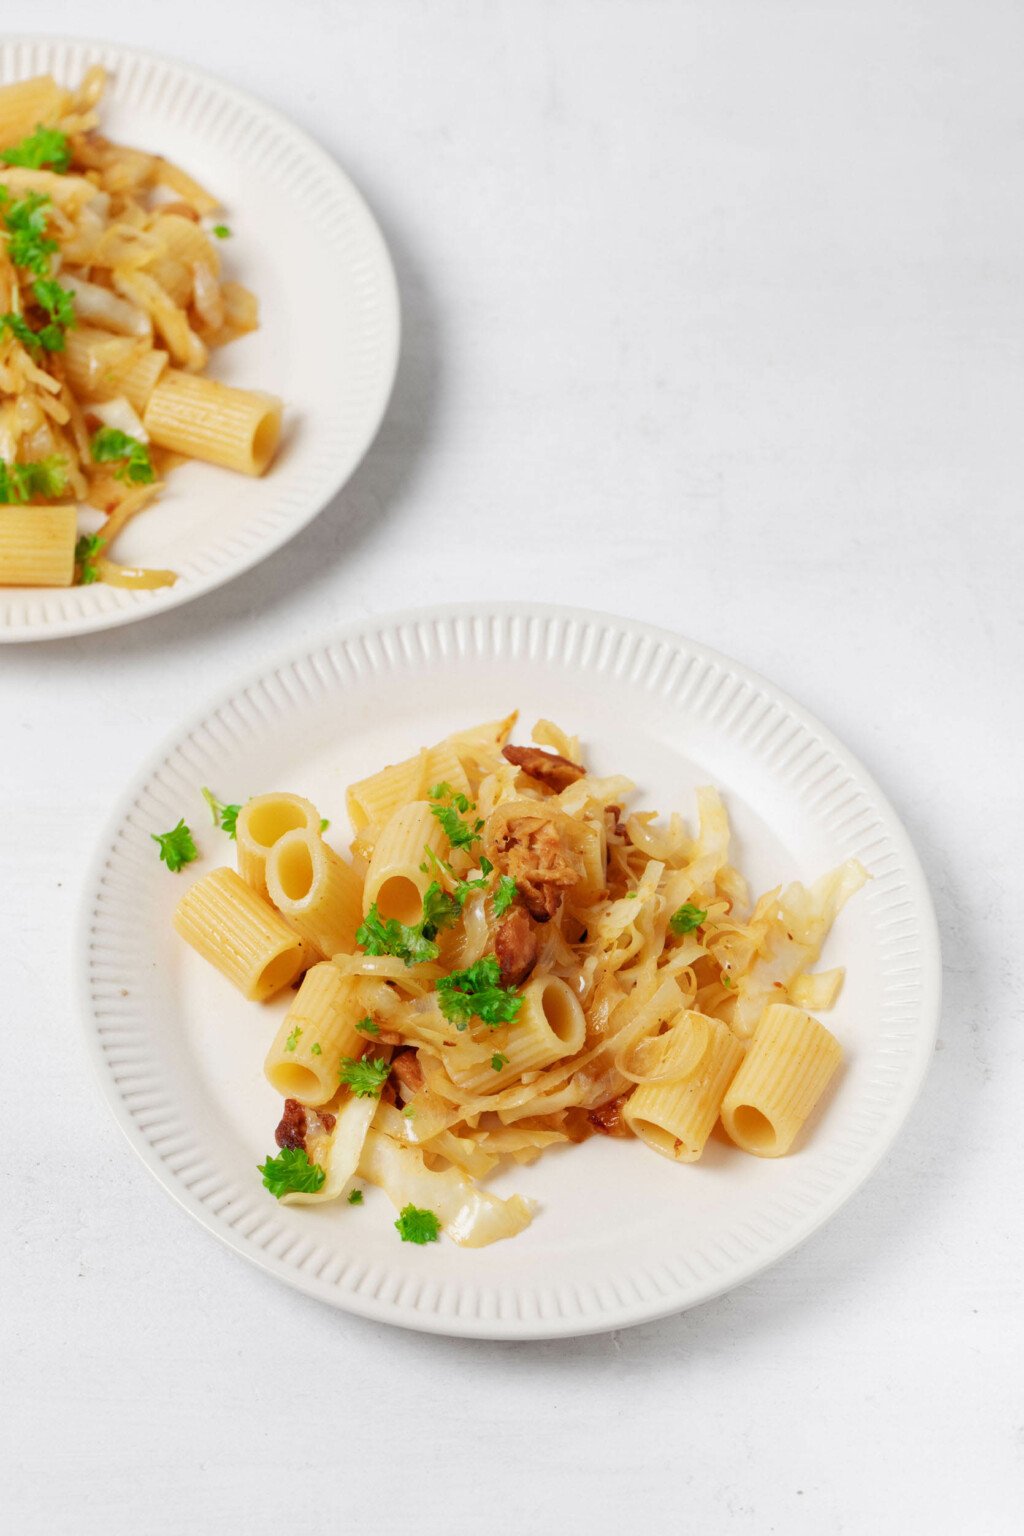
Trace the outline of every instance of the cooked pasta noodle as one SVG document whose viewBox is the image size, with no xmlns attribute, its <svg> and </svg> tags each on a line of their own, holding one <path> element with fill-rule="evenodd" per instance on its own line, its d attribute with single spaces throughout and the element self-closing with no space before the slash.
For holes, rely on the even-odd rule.
<svg viewBox="0 0 1024 1536">
<path fill-rule="evenodd" d="M 761 1018 L 746 1058 L 726 1092 L 722 1109 L 723 1126 L 732 1140 L 747 1151 L 763 1157 L 777 1157 L 787 1153 L 841 1063 L 842 1049 L 837 1039 L 815 1019 L 797 1007 L 772 1004 Z"/>
<path fill-rule="evenodd" d="M 289 925 L 325 960 L 307 971 L 266 1055 L 266 1076 L 286 1101 L 277 1136 L 280 1153 L 262 1166 L 265 1184 L 277 1197 L 311 1204 L 362 1198 L 358 1178 L 381 1186 L 399 1209 L 398 1230 L 408 1241 L 429 1242 L 441 1231 L 467 1247 L 514 1235 L 532 1219 L 532 1206 L 518 1195 L 502 1201 L 477 1186 L 504 1162 L 529 1163 L 547 1148 L 601 1134 L 627 1138 L 680 1164 L 700 1159 L 719 1116 L 734 1142 L 762 1156 L 787 1152 L 838 1064 L 839 1042 L 796 1004 L 831 1005 L 842 986 L 842 969 L 811 970 L 842 903 L 868 876 L 853 860 L 809 887 L 794 883 L 751 902 L 743 876 L 730 861 L 730 826 L 724 802 L 710 786 L 698 791 L 695 823 L 625 808 L 634 791 L 630 779 L 589 773 L 579 741 L 551 721 L 538 722 L 532 748 L 507 745 L 513 716 L 460 732 L 352 786 L 347 793 L 354 835 L 352 864 L 324 844 L 314 806 L 297 794 L 262 795 L 247 803 L 237 818 L 239 870 L 252 887 L 225 870 L 255 909 Z"/>
<path fill-rule="evenodd" d="M 303 944 L 292 929 L 229 868 L 218 868 L 193 884 L 175 909 L 174 924 L 179 934 L 218 969 L 250 1000 L 264 1000 L 291 983 L 303 968 Z"/>
<path fill-rule="evenodd" d="M 37 530 L 40 558 L 0 561 L 0 583 L 66 585 L 99 581 L 127 587 L 159 587 L 176 581 L 176 573 L 125 567 L 114 558 L 111 546 L 129 518 L 157 497 L 178 455 L 198 459 L 249 475 L 263 475 L 278 449 L 283 407 L 275 397 L 201 377 L 213 350 L 258 326 L 256 300 L 241 284 L 222 278 L 221 241 L 228 227 L 205 223 L 219 204 L 190 176 L 156 154 L 113 144 L 97 131 L 106 72 L 93 65 L 75 90 L 42 76 L 0 87 L 0 503 L 26 505 L 41 515 L 17 523 L 20 538 Z M 78 539 L 69 575 L 49 559 L 52 521 L 40 514 L 55 504 L 95 507 L 104 521 Z"/>
</svg>

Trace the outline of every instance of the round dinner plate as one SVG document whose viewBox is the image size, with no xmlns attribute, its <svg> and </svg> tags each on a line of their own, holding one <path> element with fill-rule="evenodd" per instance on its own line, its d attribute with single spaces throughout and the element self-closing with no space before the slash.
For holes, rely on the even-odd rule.
<svg viewBox="0 0 1024 1536">
<path fill-rule="evenodd" d="M 114 140 L 158 152 L 178 163 L 220 198 L 232 235 L 221 247 L 225 275 L 248 285 L 260 301 L 260 329 L 212 353 L 208 374 L 227 383 L 276 393 L 286 404 L 281 452 L 264 478 L 254 479 L 195 462 L 176 468 L 157 502 L 131 523 L 116 543 L 119 560 L 179 572 L 173 587 L 138 592 L 99 584 L 61 589 L 0 587 L 0 642 L 42 639 L 110 628 L 174 607 L 218 586 L 263 560 L 307 524 L 348 480 L 377 432 L 392 388 L 399 350 L 399 306 L 394 274 L 381 232 L 355 186 L 327 153 L 270 107 L 197 69 L 140 50 L 102 42 L 13 37 L 0 40 L 0 84 L 46 72 L 71 85 L 95 62 L 111 71 L 101 107 L 101 130 Z"/>
<path fill-rule="evenodd" d="M 296 1288 L 361 1315 L 414 1328 L 480 1337 L 537 1338 L 605 1330 L 669 1314 L 715 1295 L 755 1275 L 812 1233 L 854 1193 L 885 1153 L 912 1105 L 933 1048 L 939 1004 L 939 946 L 930 898 L 915 853 L 894 812 L 857 760 L 811 716 L 771 684 L 715 651 L 640 623 L 573 610 L 500 605 L 446 607 L 362 622 L 234 690 L 182 728 L 121 797 L 87 881 L 77 970 L 90 1051 L 109 1105 L 135 1150 L 169 1193 L 223 1242 Z M 840 1080 L 792 1155 L 775 1161 L 747 1156 L 715 1134 L 699 1164 L 678 1167 L 636 1142 L 596 1137 L 499 1174 L 490 1185 L 498 1194 L 521 1192 L 539 1201 L 533 1225 L 517 1237 L 480 1250 L 403 1244 L 384 1192 L 368 1188 L 365 1206 L 281 1207 L 263 1188 L 255 1167 L 272 1147 L 281 1102 L 262 1076 L 262 1062 L 288 998 L 260 1007 L 246 1002 L 171 930 L 172 910 L 192 877 L 233 858 L 233 845 L 212 826 L 199 789 L 207 785 L 226 803 L 276 788 L 307 794 L 330 821 L 329 840 L 346 849 L 345 785 L 459 728 L 504 715 L 521 710 L 518 740 L 543 716 L 580 735 L 588 766 L 598 774 L 626 773 L 638 784 L 637 804 L 692 817 L 694 788 L 708 782 L 722 790 L 735 833 L 734 861 L 758 891 L 792 879 L 811 880 L 847 857 L 860 857 L 875 878 L 841 912 L 820 963 L 847 966 L 847 982 L 828 1021 L 847 1053 Z M 174 876 L 160 862 L 149 834 L 169 829 L 183 816 L 196 834 L 202 861 Z"/>
</svg>

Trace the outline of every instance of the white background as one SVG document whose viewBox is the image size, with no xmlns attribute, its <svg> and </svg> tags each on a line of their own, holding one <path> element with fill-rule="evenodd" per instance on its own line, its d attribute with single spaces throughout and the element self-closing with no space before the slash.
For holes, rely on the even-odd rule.
<svg viewBox="0 0 1024 1536">
<path fill-rule="evenodd" d="M 257 1536 L 280 1532 L 737 1533 L 1001 1536 L 1016 1526 L 1024 1479 L 1021 1307 L 1021 629 L 1024 13 L 1015 3 L 741 3 L 175 0 L 173 5 L 36 1 L 30 26 L 134 41 L 201 63 L 285 110 L 339 156 L 378 213 L 398 266 L 406 333 L 395 399 L 377 444 L 350 486 L 314 525 L 266 565 L 187 609 L 105 636 L 0 651 L 0 745 L 5 1119 L 0 1510 L 13 1531 L 177 1536 L 197 1528 Z M 894 1151 L 864 1191 L 806 1247 L 732 1296 L 670 1321 L 579 1342 L 500 1346 L 412 1336 L 337 1315 L 247 1267 L 187 1220 L 132 1158 L 86 1074 L 67 955 L 82 862 L 119 786 L 186 711 L 269 657 L 323 637 L 337 621 L 415 603 L 475 596 L 565 601 L 642 616 L 723 648 L 795 693 L 864 759 L 905 817 L 932 884 L 944 937 L 946 994 L 940 1044 L 921 1101 Z M 309 325 L 332 297 L 309 294 Z"/>
</svg>

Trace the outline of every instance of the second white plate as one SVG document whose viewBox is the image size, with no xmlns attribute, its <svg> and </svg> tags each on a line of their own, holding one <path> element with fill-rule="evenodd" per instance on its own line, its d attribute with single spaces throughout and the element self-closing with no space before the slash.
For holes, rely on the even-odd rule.
<svg viewBox="0 0 1024 1536">
<path fill-rule="evenodd" d="M 209 1230 L 245 1256 L 311 1295 L 369 1317 L 437 1332 L 511 1338 L 568 1335 L 623 1326 L 689 1306 L 747 1279 L 795 1246 L 834 1212 L 870 1174 L 907 1115 L 933 1049 L 939 998 L 939 950 L 930 900 L 916 857 L 896 816 L 860 765 L 822 726 L 773 686 L 713 651 L 640 624 L 581 612 L 502 606 L 451 608 L 367 622 L 242 686 L 181 730 L 122 797 L 85 892 L 79 978 L 89 1043 L 109 1105 L 132 1145 L 165 1188 Z M 523 712 L 519 738 L 543 715 L 580 734 L 592 769 L 632 776 L 646 806 L 692 814 L 692 790 L 703 782 L 720 786 L 737 836 L 736 861 L 758 890 L 794 878 L 809 880 L 851 855 L 862 859 L 875 878 L 842 912 L 821 963 L 847 965 L 847 984 L 828 1022 L 845 1047 L 847 1063 L 837 1090 L 795 1154 L 777 1161 L 756 1160 L 714 1138 L 696 1166 L 674 1166 L 635 1142 L 594 1139 L 499 1176 L 495 1190 L 534 1195 L 542 1208 L 524 1235 L 471 1252 L 445 1242 L 422 1249 L 400 1243 L 386 1197 L 371 1189 L 364 1207 L 279 1207 L 262 1187 L 256 1165 L 271 1147 L 281 1104 L 262 1076 L 262 1060 L 286 1002 L 256 1009 L 175 937 L 170 913 L 190 878 L 233 857 L 232 844 L 210 826 L 200 785 L 229 802 L 277 787 L 306 793 L 332 821 L 330 839 L 346 846 L 345 785 L 460 726 L 503 715 L 517 705 Z M 185 816 L 197 834 L 204 861 L 175 877 L 160 864 L 150 836 Z"/>
<path fill-rule="evenodd" d="M 394 274 L 382 236 L 359 192 L 331 157 L 275 111 L 224 83 L 186 65 L 118 45 L 47 38 L 11 38 L 0 41 L 0 83 L 49 72 L 65 83 L 76 83 L 89 65 L 101 62 L 112 74 L 101 106 L 103 131 L 114 140 L 161 152 L 194 175 L 222 200 L 232 238 L 224 243 L 225 273 L 252 288 L 260 302 L 261 329 L 214 353 L 209 373 L 225 382 L 275 393 L 286 402 L 282 451 L 266 476 L 255 480 L 194 462 L 176 469 L 159 501 L 127 527 L 117 544 L 118 559 L 179 572 L 174 587 L 136 592 L 98 584 L 61 589 L 0 588 L 0 641 L 42 639 L 110 628 L 177 606 L 230 580 L 272 553 L 309 522 L 349 478 L 378 430 L 393 384 L 399 348 L 399 308 Z"/>
</svg>

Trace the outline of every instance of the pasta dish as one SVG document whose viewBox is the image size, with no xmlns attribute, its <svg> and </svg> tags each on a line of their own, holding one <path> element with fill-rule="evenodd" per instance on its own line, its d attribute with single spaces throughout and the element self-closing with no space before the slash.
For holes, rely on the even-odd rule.
<svg viewBox="0 0 1024 1536">
<path fill-rule="evenodd" d="M 97 65 L 73 92 L 44 75 L 0 89 L 0 584 L 59 587 L 99 580 L 119 586 L 152 588 L 174 583 L 175 572 L 130 568 L 114 560 L 111 546 L 127 522 L 158 496 L 165 476 L 180 458 L 195 458 L 254 476 L 264 473 L 277 450 L 282 403 L 270 395 L 232 387 L 204 375 L 211 351 L 258 327 L 256 299 L 241 284 L 222 278 L 220 249 L 232 231 L 214 219 L 219 203 L 196 180 L 161 155 L 112 143 L 96 130 L 105 74 Z"/>
<path fill-rule="evenodd" d="M 515 715 L 453 735 L 350 786 L 351 858 L 332 848 L 319 809 L 297 793 L 269 793 L 226 807 L 204 789 L 216 823 L 236 840 L 237 868 L 219 867 L 191 884 L 174 912 L 177 932 L 252 1001 L 296 989 L 265 1058 L 265 1076 L 284 1101 L 273 1154 L 259 1168 L 269 1193 L 288 1203 L 363 1202 L 363 1182 L 383 1187 L 397 1210 L 401 1238 L 423 1244 L 444 1233 L 460 1245 L 479 1246 L 518 1233 L 532 1221 L 533 1205 L 521 1195 L 501 1199 L 482 1184 L 500 1163 L 529 1163 L 548 1150 L 599 1135 L 634 1139 L 678 1165 L 699 1160 L 716 1123 L 742 1152 L 772 1158 L 790 1151 L 839 1066 L 842 1047 L 814 1015 L 834 1004 L 843 970 L 813 970 L 839 908 L 869 877 L 852 859 L 811 885 L 777 886 L 753 901 L 730 855 L 729 817 L 715 788 L 697 790 L 695 823 L 630 808 L 636 786 L 620 774 L 602 778 L 586 770 L 579 741 L 546 720 L 536 725 L 531 746 L 509 745 Z M 172 871 L 198 856 L 185 821 L 154 839 Z"/>
</svg>

